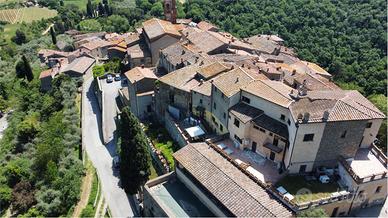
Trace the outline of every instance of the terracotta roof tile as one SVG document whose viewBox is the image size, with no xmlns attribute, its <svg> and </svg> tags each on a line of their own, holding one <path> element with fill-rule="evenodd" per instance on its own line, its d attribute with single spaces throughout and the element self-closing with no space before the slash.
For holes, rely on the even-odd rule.
<svg viewBox="0 0 388 218">
<path fill-rule="evenodd" d="M 170 35 L 174 37 L 179 37 L 180 39 L 181 33 L 180 35 L 179 31 L 182 27 L 179 25 L 175 25 L 168 21 L 162 20 L 155 18 L 153 18 L 144 22 L 143 23 L 143 27 L 144 31 L 148 37 L 151 41 L 155 40 L 166 34 Z"/>
<path fill-rule="evenodd" d="M 213 83 L 225 96 L 230 97 L 239 92 L 241 87 L 245 86 L 246 85 L 250 82 L 256 79 L 245 70 L 239 67 L 233 70 L 227 72 L 216 78 Z"/>
<path fill-rule="evenodd" d="M 244 91 L 252 94 L 259 97 L 276 104 L 287 108 L 293 101 L 291 97 L 289 95 L 293 89 L 290 87 L 286 85 L 281 82 L 268 80 L 257 80 L 252 82 L 241 88 Z"/>
<path fill-rule="evenodd" d="M 133 84 L 136 82 L 141 80 L 145 78 L 155 79 L 155 81 L 158 77 L 154 74 L 153 70 L 149 68 L 136 67 L 132 69 L 126 72 L 125 71 L 125 75 L 129 81 Z"/>
<path fill-rule="evenodd" d="M 233 165 L 205 143 L 194 143 L 186 146 L 174 154 L 174 158 L 201 184 L 233 215 L 239 217 L 288 217 L 292 216 L 292 212 L 270 194 L 263 188 L 254 182 Z"/>
</svg>

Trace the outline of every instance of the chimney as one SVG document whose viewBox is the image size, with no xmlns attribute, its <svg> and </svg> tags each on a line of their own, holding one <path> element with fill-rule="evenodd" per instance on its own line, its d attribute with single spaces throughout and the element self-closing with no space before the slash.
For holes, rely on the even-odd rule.
<svg viewBox="0 0 388 218">
<path fill-rule="evenodd" d="M 200 79 L 200 83 L 198 84 L 202 85 L 204 81 L 203 79 Z"/>
<path fill-rule="evenodd" d="M 185 50 L 182 50 L 181 56 L 182 55 L 186 54 L 185 53 Z"/>
<path fill-rule="evenodd" d="M 245 65 L 243 64 L 241 66 L 243 69 Z"/>
<path fill-rule="evenodd" d="M 181 59 L 181 63 L 185 62 L 184 61 L 182 57 Z"/>
<path fill-rule="evenodd" d="M 237 76 L 235 83 L 238 83 L 239 82 L 239 78 Z"/>
<path fill-rule="evenodd" d="M 308 122 L 310 115 L 307 111 L 305 114 L 304 112 L 303 118 L 303 122 Z"/>
<path fill-rule="evenodd" d="M 199 57 L 195 57 L 195 63 L 197 63 L 199 59 Z"/>
<path fill-rule="evenodd" d="M 329 113 L 330 115 L 329 111 L 325 110 L 323 114 L 322 120 L 325 121 L 327 121 L 329 117 Z"/>
<path fill-rule="evenodd" d="M 141 67 L 143 70 L 145 66 L 144 65 L 143 63 L 141 66 Z"/>
<path fill-rule="evenodd" d="M 204 61 L 201 61 L 200 64 L 201 67 L 204 63 Z"/>
<path fill-rule="evenodd" d="M 296 70 L 294 68 L 291 75 L 292 75 L 292 76 L 296 74 Z"/>
<path fill-rule="evenodd" d="M 281 67 L 279 66 L 275 69 L 279 71 L 280 69 L 281 71 Z"/>
</svg>

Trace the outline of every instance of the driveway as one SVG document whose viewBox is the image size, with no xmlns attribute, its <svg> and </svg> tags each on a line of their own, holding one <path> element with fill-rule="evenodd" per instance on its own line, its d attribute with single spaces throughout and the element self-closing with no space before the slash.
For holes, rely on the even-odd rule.
<svg viewBox="0 0 388 218">
<path fill-rule="evenodd" d="M 137 215 L 134 208 L 133 197 L 131 196 L 127 196 L 123 189 L 120 188 L 119 183 L 118 173 L 112 166 L 112 157 L 116 155 L 115 141 L 113 137 L 105 146 L 102 142 L 101 119 L 101 115 L 97 100 L 94 94 L 93 86 L 92 88 L 91 84 L 94 78 L 90 78 L 85 81 L 83 85 L 82 116 L 82 134 L 83 146 L 97 171 L 99 179 L 101 183 L 103 195 L 104 195 L 113 217 L 132 217 Z M 109 126 L 109 135 L 113 135 L 115 128 Z M 114 92 L 107 91 L 106 99 L 109 98 L 110 93 Z M 108 100 L 105 104 L 110 103 L 109 108 L 114 104 Z M 108 115 L 113 119 L 114 116 Z"/>
</svg>

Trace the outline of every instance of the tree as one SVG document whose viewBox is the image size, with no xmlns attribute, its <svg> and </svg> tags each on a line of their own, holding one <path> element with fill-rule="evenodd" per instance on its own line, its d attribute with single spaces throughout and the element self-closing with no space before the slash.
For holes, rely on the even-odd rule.
<svg viewBox="0 0 388 218">
<path fill-rule="evenodd" d="M 150 173 L 149 167 L 150 161 L 150 156 L 148 148 L 147 141 L 139 123 L 136 117 L 130 111 L 128 107 L 127 107 L 122 110 L 119 127 L 120 138 L 121 140 L 120 150 L 120 160 L 121 158 L 120 166 L 120 170 L 121 182 L 123 187 L 127 193 L 131 194 L 135 194 L 144 183 L 147 179 Z"/>
<path fill-rule="evenodd" d="M 94 79 L 95 78 L 99 77 L 104 76 L 105 72 L 105 70 L 104 65 L 95 65 L 92 70 L 93 74 Z"/>
<path fill-rule="evenodd" d="M 79 30 L 83 31 L 92 32 L 101 31 L 102 29 L 101 25 L 97 20 L 93 19 L 87 19 L 89 20 L 84 20 L 79 23 Z"/>
<path fill-rule="evenodd" d="M 118 15 L 112 15 L 102 20 L 103 28 L 105 31 L 110 32 L 115 32 L 122 33 L 127 32 L 130 26 L 128 21 L 125 17 Z"/>
<path fill-rule="evenodd" d="M 94 12 L 91 0 L 88 0 L 86 7 L 86 10 L 88 17 L 93 17 L 94 13 L 93 10 Z"/>
<path fill-rule="evenodd" d="M 25 33 L 19 29 L 17 29 L 15 33 L 15 36 L 12 37 L 11 40 L 12 41 L 17 44 L 20 45 L 27 42 L 27 39 Z"/>
<path fill-rule="evenodd" d="M 35 191 L 32 186 L 28 181 L 22 181 L 15 185 L 15 186 L 12 191 L 12 195 L 11 202 L 13 210 L 15 210 L 17 214 L 22 213 L 24 213 L 36 202 L 35 197 Z"/>
<path fill-rule="evenodd" d="M 30 65 L 28 60 L 27 60 L 26 56 L 23 55 L 22 58 L 24 64 L 25 74 L 26 77 L 28 81 L 32 81 L 34 77 L 33 74 L 32 69 Z"/>
<path fill-rule="evenodd" d="M 55 34 L 53 27 L 50 28 L 50 33 L 52 41 L 52 42 L 55 46 L 57 42 L 56 36 L 56 32 Z"/>
<path fill-rule="evenodd" d="M 33 74 L 31 67 L 26 57 L 23 55 L 21 59 L 21 60 L 18 61 L 15 67 L 16 74 L 18 78 L 27 78 L 28 81 L 32 81 L 34 77 Z"/>
<path fill-rule="evenodd" d="M 12 195 L 12 189 L 5 185 L 1 185 L 0 188 L 0 208 L 6 208 L 10 203 Z"/>
<path fill-rule="evenodd" d="M 296 216 L 299 217 L 328 217 L 328 216 L 322 208 L 315 208 L 313 209 L 309 209 L 301 212 Z"/>
<path fill-rule="evenodd" d="M 98 7 L 98 14 L 99 16 L 106 15 L 105 8 L 101 2 L 99 3 L 97 9 Z"/>
<path fill-rule="evenodd" d="M 150 12 L 151 15 L 157 17 L 162 17 L 164 13 L 164 11 L 162 3 L 158 1 L 159 2 L 156 2 L 153 4 L 151 9 Z"/>
</svg>

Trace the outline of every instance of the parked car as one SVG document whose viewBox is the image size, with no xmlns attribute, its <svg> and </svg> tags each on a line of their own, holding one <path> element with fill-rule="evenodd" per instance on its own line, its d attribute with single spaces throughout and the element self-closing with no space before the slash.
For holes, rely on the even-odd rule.
<svg viewBox="0 0 388 218">
<path fill-rule="evenodd" d="M 121 80 L 121 76 L 118 74 L 116 74 L 114 78 L 115 81 L 120 81 Z"/>
<path fill-rule="evenodd" d="M 113 78 L 112 75 L 107 75 L 107 80 L 106 78 L 107 83 L 109 83 L 113 82 Z"/>
</svg>

